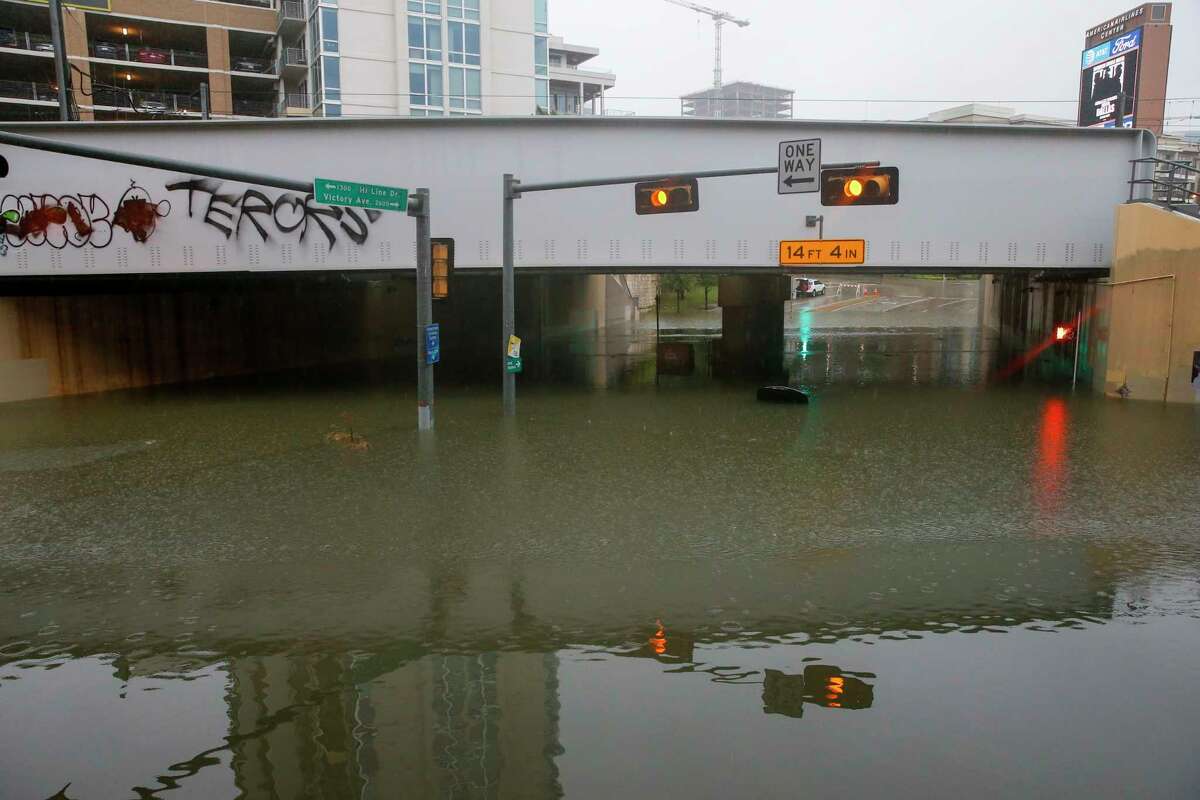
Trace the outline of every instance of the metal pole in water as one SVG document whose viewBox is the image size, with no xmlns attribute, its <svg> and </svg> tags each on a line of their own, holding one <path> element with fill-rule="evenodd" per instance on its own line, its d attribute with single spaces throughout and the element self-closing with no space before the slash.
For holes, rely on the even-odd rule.
<svg viewBox="0 0 1200 800">
<path fill-rule="evenodd" d="M 502 277 L 502 332 L 503 336 L 502 355 L 506 356 L 509 339 L 515 332 L 515 289 L 514 266 L 514 202 L 517 196 L 517 187 L 519 183 L 512 174 L 504 174 L 503 179 L 503 254 Z M 516 382 L 516 375 L 507 369 L 506 359 L 502 357 L 503 403 L 503 416 L 514 416 L 516 400 L 515 388 Z"/>
<path fill-rule="evenodd" d="M 1078 311 L 1076 317 L 1074 335 L 1075 340 L 1073 369 L 1072 378 L 1072 390 L 1076 388 L 1079 361 L 1080 347 L 1080 341 L 1082 334 L 1081 326 L 1082 324 L 1082 311 Z"/>
<path fill-rule="evenodd" d="M 417 264 L 416 277 L 416 314 L 417 318 L 418 430 L 429 431 L 434 427 L 433 405 L 434 401 L 434 369 L 427 357 L 426 331 L 432 323 L 432 278 L 429 189 L 419 187 L 414 194 L 417 202 L 416 217 Z"/>
<path fill-rule="evenodd" d="M 58 86 L 59 115 L 60 121 L 70 121 L 71 117 L 68 97 L 69 71 L 65 48 L 62 13 L 60 0 L 49 0 L 48 6 L 49 12 L 52 43 L 54 51 L 55 68 Z"/>
</svg>

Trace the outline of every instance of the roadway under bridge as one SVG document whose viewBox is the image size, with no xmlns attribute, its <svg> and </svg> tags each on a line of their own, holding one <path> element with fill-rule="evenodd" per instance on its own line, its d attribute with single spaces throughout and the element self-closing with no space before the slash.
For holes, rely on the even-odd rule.
<svg viewBox="0 0 1200 800">
<path fill-rule="evenodd" d="M 823 163 L 877 161 L 900 170 L 900 197 L 896 206 L 823 207 L 817 194 L 779 195 L 774 174 L 703 179 L 697 213 L 636 216 L 632 186 L 620 185 L 525 194 L 516 201 L 517 332 L 532 343 L 556 330 L 628 319 L 631 273 L 719 272 L 725 334 L 734 372 L 770 374 L 782 342 L 782 304 L 789 294 L 789 273 L 779 266 L 779 241 L 817 238 L 805 217 L 822 215 L 824 237 L 866 240 L 865 263 L 837 271 L 850 276 L 889 273 L 961 273 L 989 276 L 981 281 L 981 322 L 1004 330 L 1014 351 L 1026 347 L 1056 321 L 1097 305 L 1097 280 L 1109 274 L 1116 253 L 1114 211 L 1130 199 L 1131 161 L 1154 152 L 1154 136 L 1144 131 L 861 123 L 552 118 L 487 118 L 11 125 L 11 131 L 88 145 L 308 180 L 319 177 L 431 190 L 432 234 L 456 243 L 450 300 L 437 304 L 444 358 L 467 370 L 491 372 L 500 339 L 499 274 L 502 256 L 502 176 L 509 172 L 525 183 L 772 166 L 783 140 L 820 138 Z M 86 392 L 342 361 L 388 358 L 416 350 L 413 280 L 416 254 L 413 221 L 402 214 L 320 205 L 309 194 L 0 145 L 9 172 L 0 181 L 0 214 L 6 215 L 0 262 L 0 400 Z"/>
</svg>

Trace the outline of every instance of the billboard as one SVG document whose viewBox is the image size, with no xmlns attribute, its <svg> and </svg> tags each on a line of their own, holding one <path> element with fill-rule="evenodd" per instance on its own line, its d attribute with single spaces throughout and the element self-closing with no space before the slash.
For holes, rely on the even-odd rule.
<svg viewBox="0 0 1200 800">
<path fill-rule="evenodd" d="M 1085 127 L 1133 127 L 1137 100 L 1137 77 L 1141 47 L 1141 28 L 1084 50 L 1083 50 L 1078 125 Z"/>
</svg>

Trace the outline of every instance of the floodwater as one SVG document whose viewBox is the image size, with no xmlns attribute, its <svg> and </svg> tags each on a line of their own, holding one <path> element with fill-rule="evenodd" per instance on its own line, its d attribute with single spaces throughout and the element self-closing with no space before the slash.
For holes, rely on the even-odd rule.
<svg viewBox="0 0 1200 800">
<path fill-rule="evenodd" d="M 657 376 L 647 334 L 569 349 L 589 380 L 522 382 L 517 419 L 501 419 L 496 386 L 440 386 L 435 436 L 417 436 L 412 387 L 360 377 L 278 379 L 7 404 L 0 427 L 0 798 L 145 798 L 948 797 L 1195 797 L 1200 790 L 1195 734 L 1200 713 L 1200 417 L 1194 409 L 1115 401 L 1044 385 L 990 385 L 987 339 L 968 326 L 903 324 L 870 332 L 809 320 L 802 303 L 788 310 L 786 361 L 791 380 L 813 390 L 808 407 L 758 405 L 752 385 L 710 377 L 711 334 L 672 327 L 664 339 L 697 345 L 695 374 Z"/>
</svg>

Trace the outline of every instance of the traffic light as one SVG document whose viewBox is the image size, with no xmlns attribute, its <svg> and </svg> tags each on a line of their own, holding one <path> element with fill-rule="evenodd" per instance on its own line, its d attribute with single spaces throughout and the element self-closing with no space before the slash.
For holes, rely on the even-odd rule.
<svg viewBox="0 0 1200 800">
<path fill-rule="evenodd" d="M 690 212 L 699 210 L 699 200 L 698 181 L 694 178 L 644 182 L 635 184 L 635 210 L 638 215 Z"/>
<path fill-rule="evenodd" d="M 447 299 L 449 295 L 449 284 L 454 265 L 454 240 L 450 238 L 432 238 L 431 243 L 432 283 L 432 299 L 437 300 Z"/>
<path fill-rule="evenodd" d="M 821 201 L 823 206 L 847 206 L 890 205 L 898 203 L 899 191 L 899 170 L 895 167 L 862 167 L 858 168 L 847 168 L 825 169 L 821 171 Z"/>
</svg>

